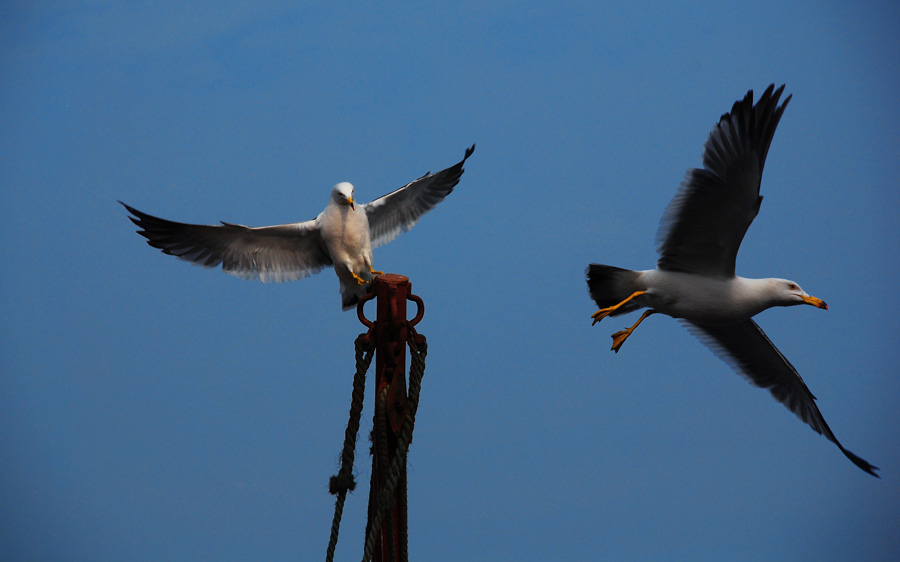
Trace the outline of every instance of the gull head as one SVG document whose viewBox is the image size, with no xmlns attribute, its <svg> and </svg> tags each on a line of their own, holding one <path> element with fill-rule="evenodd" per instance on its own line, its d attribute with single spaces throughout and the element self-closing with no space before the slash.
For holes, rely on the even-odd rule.
<svg viewBox="0 0 900 562">
<path fill-rule="evenodd" d="M 331 200 L 336 204 L 341 205 L 349 205 L 351 209 L 355 209 L 355 205 L 353 197 L 354 191 L 353 185 L 347 182 L 340 182 L 332 188 Z"/>
<path fill-rule="evenodd" d="M 803 304 L 811 305 L 821 309 L 828 309 L 827 304 L 823 301 L 806 293 L 796 282 L 784 279 L 770 279 L 774 289 L 778 304 L 782 306 L 791 306 Z"/>
</svg>

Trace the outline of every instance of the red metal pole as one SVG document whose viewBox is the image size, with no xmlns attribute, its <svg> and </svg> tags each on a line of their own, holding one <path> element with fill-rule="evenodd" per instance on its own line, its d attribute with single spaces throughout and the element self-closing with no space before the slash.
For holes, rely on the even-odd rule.
<svg viewBox="0 0 900 562">
<path fill-rule="evenodd" d="M 406 350 L 408 331 L 406 303 L 411 291 L 411 285 L 407 277 L 393 274 L 385 274 L 375 277 L 373 281 L 377 310 L 374 332 L 376 369 L 375 388 L 376 402 L 385 387 L 389 387 L 387 394 L 387 451 L 380 451 L 384 444 L 377 438 L 373 440 L 373 467 L 369 506 L 369 520 L 373 520 L 377 504 L 377 491 L 383 489 L 388 477 L 386 467 L 390 467 L 397 449 L 398 437 L 406 415 L 407 399 L 406 364 Z M 405 542 L 407 521 L 406 502 L 406 461 L 402 459 L 400 477 L 391 499 L 390 520 L 384 519 L 376 539 L 372 561 L 377 562 L 396 562 L 406 548 Z M 379 459 L 387 457 L 386 466 L 379 466 Z"/>
</svg>

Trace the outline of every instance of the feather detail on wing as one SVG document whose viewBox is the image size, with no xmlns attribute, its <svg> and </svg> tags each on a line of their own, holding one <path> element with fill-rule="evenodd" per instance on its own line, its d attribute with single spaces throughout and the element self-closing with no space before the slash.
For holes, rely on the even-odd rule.
<svg viewBox="0 0 900 562">
<path fill-rule="evenodd" d="M 762 199 L 759 193 L 764 164 L 775 130 L 791 96 L 778 105 L 784 86 L 773 91 L 775 85 L 770 85 L 754 106 L 752 89 L 743 100 L 736 101 L 730 113 L 724 114 L 711 132 L 705 145 L 702 158 L 704 169 L 689 169 L 679 190 L 664 212 L 657 235 L 658 268 L 719 277 L 734 277 L 736 256 L 745 233 L 758 213 Z"/>
<path fill-rule="evenodd" d="M 137 232 L 146 238 L 150 246 L 160 249 L 165 253 L 203 267 L 214 267 L 221 264 L 224 272 L 249 280 L 272 281 L 279 282 L 299 279 L 315 273 L 333 263 L 323 243 L 318 225 L 316 220 L 299 223 L 255 228 L 223 222 L 221 226 L 185 224 L 155 217 L 120 202 L 133 216 L 129 219 L 141 229 Z"/>
<path fill-rule="evenodd" d="M 397 190 L 363 206 L 369 221 L 371 245 L 374 248 L 389 242 L 402 233 L 412 228 L 423 215 L 429 211 L 445 198 L 459 182 L 460 178 L 464 171 L 463 166 L 467 158 L 474 152 L 474 143 L 465 153 L 463 160 L 451 167 L 434 174 L 427 174 Z"/>
<path fill-rule="evenodd" d="M 749 319 L 736 325 L 720 327 L 701 325 L 682 320 L 683 325 L 715 354 L 755 386 L 768 389 L 774 398 L 785 406 L 818 433 L 822 434 L 836 445 L 857 466 L 877 478 L 876 467 L 844 448 L 835 436 L 816 405 L 815 398 L 795 368 L 773 344 L 758 325 L 753 320 Z"/>
</svg>

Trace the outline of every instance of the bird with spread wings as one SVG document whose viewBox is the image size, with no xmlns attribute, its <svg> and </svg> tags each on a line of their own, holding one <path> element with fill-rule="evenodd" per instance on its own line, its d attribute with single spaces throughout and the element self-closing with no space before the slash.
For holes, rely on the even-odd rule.
<svg viewBox="0 0 900 562">
<path fill-rule="evenodd" d="M 634 271 L 601 264 L 590 264 L 586 271 L 589 293 L 600 309 L 592 315 L 594 325 L 607 316 L 615 316 L 647 307 L 635 324 L 612 335 L 615 352 L 647 317 L 658 312 L 681 320 L 696 337 L 752 384 L 769 390 L 772 396 L 820 434 L 824 434 L 858 467 L 877 478 L 876 467 L 844 448 L 825 421 L 813 396 L 795 368 L 751 318 L 769 307 L 807 304 L 827 310 L 823 301 L 804 292 L 797 283 L 784 279 L 748 279 L 735 275 L 736 256 L 747 229 L 758 214 L 763 197 L 759 194 L 764 164 L 776 128 L 791 96 L 778 103 L 785 86 L 776 89 L 770 84 L 754 106 L 752 90 L 734 104 L 730 113 L 723 114 L 708 137 L 702 156 L 703 169 L 689 169 L 680 188 L 663 215 L 657 237 L 659 255 L 656 270 Z"/>
<path fill-rule="evenodd" d="M 428 173 L 389 194 L 359 206 L 354 198 L 354 186 L 344 181 L 333 186 L 327 207 L 315 219 L 303 222 L 265 227 L 250 227 L 224 222 L 220 225 L 201 225 L 180 223 L 149 215 L 121 202 L 131 215 L 130 220 L 141 229 L 137 232 L 146 238 L 149 245 L 191 263 L 211 268 L 221 264 L 224 272 L 246 279 L 279 282 L 299 279 L 316 273 L 328 266 L 333 266 L 340 283 L 343 310 L 351 309 L 366 292 L 374 275 L 382 273 L 373 269 L 372 249 L 387 243 L 414 226 L 422 216 L 443 200 L 459 182 L 464 171 L 463 166 L 475 149 L 474 143 L 457 164 L 434 174 Z"/>
</svg>

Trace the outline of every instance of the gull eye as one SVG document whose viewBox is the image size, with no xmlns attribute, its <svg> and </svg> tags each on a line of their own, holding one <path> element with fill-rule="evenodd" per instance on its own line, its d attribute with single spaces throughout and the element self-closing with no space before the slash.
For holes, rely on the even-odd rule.
<svg viewBox="0 0 900 562">
<path fill-rule="evenodd" d="M 798 286 L 797 285 L 793 283 L 789 283 L 788 286 L 790 290 L 797 290 L 798 288 Z"/>
</svg>

